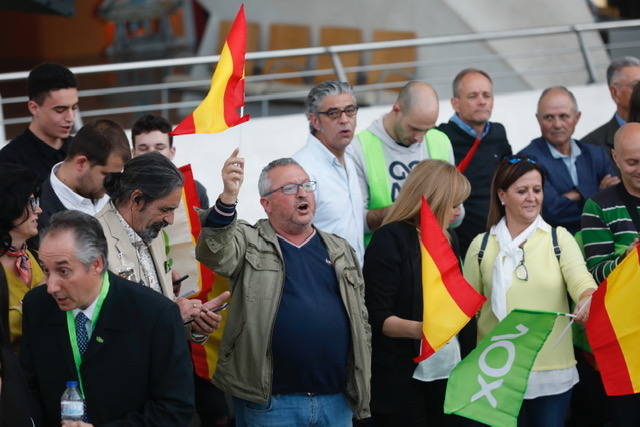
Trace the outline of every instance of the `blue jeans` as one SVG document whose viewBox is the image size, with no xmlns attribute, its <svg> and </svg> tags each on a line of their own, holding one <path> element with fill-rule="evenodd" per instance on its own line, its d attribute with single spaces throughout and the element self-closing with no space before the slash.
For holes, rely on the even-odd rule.
<svg viewBox="0 0 640 427">
<path fill-rule="evenodd" d="M 518 421 L 518 426 L 535 427 L 564 427 L 571 398 L 571 389 L 566 392 L 555 395 L 544 396 L 537 398 L 524 400 L 519 414 Z"/>
<path fill-rule="evenodd" d="M 351 427 L 353 414 L 347 403 L 345 394 L 334 394 L 311 395 L 303 394 L 281 394 L 273 395 L 265 405 L 258 404 L 234 397 L 233 402 L 237 427 L 252 427 L 256 426 L 273 427 L 304 426 L 322 426 Z"/>
</svg>

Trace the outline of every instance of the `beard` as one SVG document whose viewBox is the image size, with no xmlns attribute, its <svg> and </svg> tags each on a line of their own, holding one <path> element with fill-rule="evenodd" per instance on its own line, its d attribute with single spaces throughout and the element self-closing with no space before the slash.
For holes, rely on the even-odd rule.
<svg viewBox="0 0 640 427">
<path fill-rule="evenodd" d="M 155 239 L 163 228 L 169 225 L 167 221 L 163 221 L 155 222 L 150 225 L 138 233 L 141 238 L 147 243 L 148 243 Z"/>
</svg>

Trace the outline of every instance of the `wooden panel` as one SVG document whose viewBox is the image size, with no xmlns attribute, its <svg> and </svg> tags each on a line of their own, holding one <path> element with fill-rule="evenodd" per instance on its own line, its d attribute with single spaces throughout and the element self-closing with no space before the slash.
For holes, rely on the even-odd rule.
<svg viewBox="0 0 640 427">
<path fill-rule="evenodd" d="M 259 42 L 260 38 L 260 24 L 256 22 L 247 22 L 247 29 L 246 52 L 255 52 L 260 50 Z M 216 51 L 216 54 L 220 52 L 230 29 L 232 21 L 219 21 L 218 44 Z M 254 74 L 255 65 L 255 61 L 247 61 L 245 64 L 245 75 L 250 75 Z"/>
<path fill-rule="evenodd" d="M 310 29 L 308 26 L 283 24 L 271 24 L 269 31 L 269 39 L 268 50 L 292 49 L 297 48 L 305 48 L 310 46 Z M 266 74 L 302 71 L 307 70 L 307 57 L 286 57 L 288 58 L 268 59 L 265 60 L 263 73 Z M 304 82 L 302 78 L 294 78 L 290 79 L 281 79 L 280 81 L 299 84 Z"/>
<path fill-rule="evenodd" d="M 382 49 L 372 51 L 370 61 L 370 65 L 403 62 L 410 62 L 416 60 L 416 47 L 403 47 L 405 48 Z M 403 81 L 412 79 L 415 75 L 415 67 L 386 70 L 378 70 L 370 71 L 366 79 L 367 83 L 377 83 Z M 373 41 L 385 41 L 407 39 L 413 39 L 417 37 L 415 32 L 376 30 L 373 31 Z"/>
<path fill-rule="evenodd" d="M 362 33 L 361 29 L 344 27 L 321 27 L 320 32 L 320 46 L 327 46 L 345 44 L 362 43 Z M 361 56 L 360 52 L 348 52 L 339 54 L 340 59 L 344 67 L 357 66 L 361 64 Z M 316 69 L 330 69 L 334 67 L 330 55 L 320 55 L 317 60 Z M 319 83 L 323 81 L 337 78 L 336 74 L 317 76 L 314 82 Z M 347 78 L 350 83 L 356 84 L 356 73 L 347 73 Z"/>
<path fill-rule="evenodd" d="M 51 60 L 62 62 L 72 59 L 98 57 L 107 45 L 107 23 L 96 16 L 95 10 L 101 0 L 83 0 L 75 2 L 76 11 L 72 17 L 11 11 L 2 11 L 2 25 L 0 29 L 0 49 L 3 59 L 13 58 L 31 59 L 37 62 Z"/>
</svg>

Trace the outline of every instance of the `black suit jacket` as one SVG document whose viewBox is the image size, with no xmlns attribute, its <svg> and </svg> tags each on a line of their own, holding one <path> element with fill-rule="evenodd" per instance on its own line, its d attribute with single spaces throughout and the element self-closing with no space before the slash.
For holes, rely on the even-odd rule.
<svg viewBox="0 0 640 427">
<path fill-rule="evenodd" d="M 620 126 L 614 114 L 611 120 L 591 132 L 581 139 L 580 141 L 601 146 L 611 156 L 610 150 L 613 149 L 614 134 L 620 127 Z"/>
<path fill-rule="evenodd" d="M 194 392 L 192 367 L 184 330 L 177 306 L 167 298 L 148 288 L 125 280 L 109 272 L 110 288 L 95 326 L 81 368 L 89 419 L 94 425 L 123 426 L 187 426 L 193 411 Z M 60 310 L 51 296 L 47 294 L 45 285 L 32 290 L 25 296 L 23 304 L 23 331 L 21 360 L 32 392 L 43 408 L 45 425 L 60 426 L 60 398 L 65 388 L 66 381 L 77 379 L 66 323 L 66 313 Z"/>
</svg>

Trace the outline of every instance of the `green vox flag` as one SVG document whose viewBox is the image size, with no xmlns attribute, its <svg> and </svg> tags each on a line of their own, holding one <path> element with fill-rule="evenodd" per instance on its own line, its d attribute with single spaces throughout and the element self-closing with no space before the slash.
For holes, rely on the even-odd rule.
<svg viewBox="0 0 640 427">
<path fill-rule="evenodd" d="M 561 313 L 515 309 L 504 318 L 478 345 L 473 351 L 454 368 L 449 377 L 443 411 L 448 414 L 453 413 L 493 426 L 502 427 L 515 427 L 531 369 L 537 356 L 553 327 L 556 317 Z"/>
</svg>

